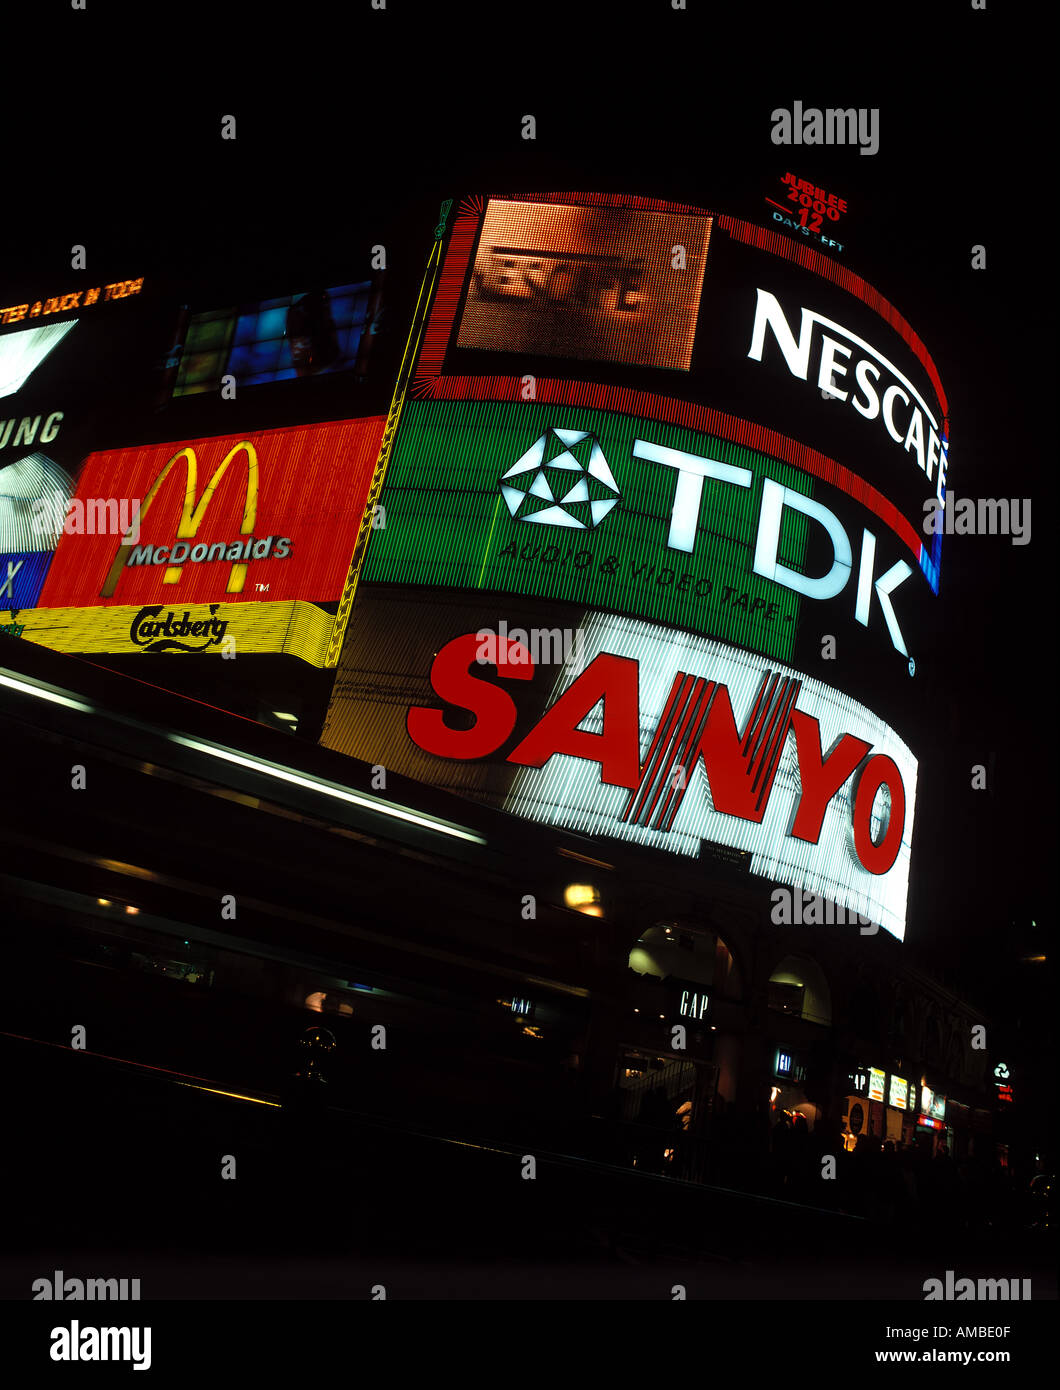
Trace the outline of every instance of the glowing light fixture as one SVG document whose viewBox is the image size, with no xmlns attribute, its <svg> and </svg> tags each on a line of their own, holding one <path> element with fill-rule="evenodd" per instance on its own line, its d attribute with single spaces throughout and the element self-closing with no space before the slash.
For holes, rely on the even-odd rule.
<svg viewBox="0 0 1060 1390">
<path fill-rule="evenodd" d="M 603 917 L 599 891 L 594 886 L 587 884 L 572 884 L 567 886 L 564 893 L 564 899 L 566 906 L 582 913 L 596 917 Z"/>
</svg>

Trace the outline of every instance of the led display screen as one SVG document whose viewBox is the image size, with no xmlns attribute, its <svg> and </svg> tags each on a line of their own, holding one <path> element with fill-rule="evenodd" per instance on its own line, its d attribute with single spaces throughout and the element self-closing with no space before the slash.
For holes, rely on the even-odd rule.
<svg viewBox="0 0 1060 1390">
<path fill-rule="evenodd" d="M 65 519 L 72 482 L 68 474 L 46 455 L 36 451 L 0 468 L 0 609 L 18 610 L 35 606 Z"/>
<path fill-rule="evenodd" d="M 388 525 L 372 535 L 362 575 L 367 582 L 415 584 L 558 598 L 662 622 L 735 642 L 785 660 L 794 659 L 800 619 L 805 618 L 818 653 L 821 624 L 856 621 L 875 641 L 908 656 L 902 624 L 927 595 L 907 528 L 855 475 L 822 466 L 809 452 L 792 451 L 789 463 L 730 439 L 654 419 L 531 403 L 407 402 L 381 495 Z M 746 440 L 762 435 L 749 426 Z"/>
<path fill-rule="evenodd" d="M 646 200 L 540 194 L 537 202 L 466 199 L 456 220 L 416 366 L 416 393 L 438 400 L 531 399 L 562 405 L 636 409 L 616 404 L 620 396 L 659 392 L 750 421 L 818 453 L 864 480 L 896 511 L 915 540 L 916 560 L 937 593 L 941 552 L 941 518 L 934 515 L 950 489 L 948 405 L 937 368 L 924 344 L 896 307 L 852 270 L 764 228 L 728 216 L 633 206 Z M 619 318 L 623 269 L 577 271 L 578 262 L 522 255 L 531 234 L 501 238 L 502 227 L 594 227 L 609 220 L 666 219 L 668 253 L 688 244 L 688 226 L 709 226 L 709 256 L 683 371 L 658 375 L 659 360 L 600 351 L 602 317 Z M 673 271 L 659 252 L 659 282 L 668 285 L 687 272 Z M 561 304 L 553 305 L 546 291 L 554 275 Z M 548 332 L 519 327 L 548 322 Z M 621 238 L 612 254 L 622 261 Z"/>
<path fill-rule="evenodd" d="M 234 657 L 246 653 L 290 654 L 318 667 L 325 666 L 335 623 L 335 617 L 310 602 L 288 602 L 126 605 L 98 607 L 28 609 L 15 613 L 0 608 L 0 632 L 62 652 L 113 655 L 199 654 Z"/>
<path fill-rule="evenodd" d="M 889 1089 L 888 1103 L 891 1107 L 902 1110 L 907 1109 L 908 1089 L 908 1080 L 891 1073 Z"/>
<path fill-rule="evenodd" d="M 779 663 L 712 640 L 609 614 L 505 599 L 501 617 L 494 603 L 362 587 L 349 628 L 322 742 L 330 748 L 489 802 L 520 817 L 690 856 L 717 845 L 747 853 L 752 873 L 817 894 L 901 937 L 904 929 L 918 763 L 902 740 L 863 704 Z"/>
<path fill-rule="evenodd" d="M 869 1068 L 869 1100 L 882 1102 L 884 1098 L 884 1090 L 885 1074 L 882 1070 L 875 1068 Z"/>
<path fill-rule="evenodd" d="M 884 315 L 880 298 L 865 287 L 866 298 L 847 292 L 845 283 L 833 283 L 730 236 L 719 236 L 712 248 L 711 274 L 705 288 L 703 313 L 715 330 L 700 337 L 697 368 L 707 401 L 723 409 L 740 412 L 821 451 L 856 472 L 892 503 L 923 543 L 922 567 L 937 592 L 941 540 L 925 531 L 925 504 L 945 498 L 949 471 L 949 426 L 933 362 L 910 329 L 907 342 L 894 326 L 895 313 Z"/>
<path fill-rule="evenodd" d="M 51 558 L 51 552 L 12 552 L 0 551 L 0 607 L 15 610 L 32 607 L 36 604 Z"/>
<path fill-rule="evenodd" d="M 237 308 L 228 307 L 191 316 L 173 390 L 174 397 L 218 391 L 223 375 L 233 375 L 240 387 L 346 370 L 354 366 L 365 348 L 376 305 L 370 281 L 280 297 Z"/>
<path fill-rule="evenodd" d="M 710 231 L 710 218 L 618 208 L 585 207 L 491 199 L 486 208 L 458 334 L 459 347 L 499 352 L 596 360 L 687 371 L 691 359 Z"/>
<path fill-rule="evenodd" d="M 381 417 L 109 451 L 90 455 L 82 470 L 72 502 L 74 524 L 66 524 L 40 598 L 41 606 L 59 608 L 98 605 L 228 603 L 294 600 L 329 602 L 340 598 L 361 519 L 384 425 Z"/>
</svg>

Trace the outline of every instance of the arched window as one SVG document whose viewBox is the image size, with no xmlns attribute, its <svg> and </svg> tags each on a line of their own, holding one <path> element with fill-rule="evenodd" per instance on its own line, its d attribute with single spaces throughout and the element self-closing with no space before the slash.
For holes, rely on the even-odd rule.
<svg viewBox="0 0 1060 1390">
<path fill-rule="evenodd" d="M 630 969 L 639 974 L 664 979 L 671 976 L 711 986 L 714 993 L 722 997 L 737 998 L 742 996 L 740 972 L 735 957 L 722 938 L 710 929 L 693 927 L 677 922 L 657 924 L 645 930 L 630 952 L 628 962 Z"/>
<path fill-rule="evenodd" d="M 769 978 L 769 1007 L 779 1012 L 788 1013 L 815 1023 L 830 1025 L 832 1020 L 831 995 L 823 970 L 812 958 L 792 955 L 784 958 L 774 969 Z"/>
</svg>

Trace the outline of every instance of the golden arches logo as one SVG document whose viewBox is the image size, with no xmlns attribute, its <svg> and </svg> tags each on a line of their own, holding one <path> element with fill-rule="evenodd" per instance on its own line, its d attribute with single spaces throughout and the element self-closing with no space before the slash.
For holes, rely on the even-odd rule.
<svg viewBox="0 0 1060 1390">
<path fill-rule="evenodd" d="M 178 540 L 188 540 L 194 538 L 204 515 L 233 458 L 242 451 L 246 453 L 247 479 L 244 510 L 240 530 L 243 535 L 252 534 L 256 520 L 259 480 L 258 458 L 254 446 L 245 439 L 231 449 L 214 472 L 201 497 L 197 497 L 198 463 L 194 447 L 186 446 L 173 455 L 158 474 L 140 507 L 138 519 L 123 538 L 101 591 L 101 597 L 113 596 L 120 576 L 135 543 L 132 538 L 173 468 L 181 459 L 185 459 L 185 492 L 181 515 L 176 534 Z M 226 590 L 230 594 L 243 592 L 247 563 L 233 562 Z M 181 577 L 182 565 L 169 565 L 163 577 L 163 584 L 176 584 Z"/>
</svg>

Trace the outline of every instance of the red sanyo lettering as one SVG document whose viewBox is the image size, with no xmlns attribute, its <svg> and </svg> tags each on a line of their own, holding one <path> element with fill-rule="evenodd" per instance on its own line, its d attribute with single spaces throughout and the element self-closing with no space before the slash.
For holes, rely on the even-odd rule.
<svg viewBox="0 0 1060 1390">
<path fill-rule="evenodd" d="M 861 865 L 873 874 L 887 873 L 895 862 L 901 845 L 905 819 L 905 790 L 899 769 L 890 757 L 878 753 L 863 766 L 856 783 L 853 819 L 855 851 Z M 885 784 L 891 796 L 891 806 L 885 829 L 878 844 L 873 843 L 871 832 L 872 811 L 877 792 Z"/>
<path fill-rule="evenodd" d="M 844 734 L 833 746 L 827 757 L 822 756 L 819 721 L 797 710 L 792 712 L 802 793 L 790 833 L 794 837 L 813 843 L 818 843 L 827 804 L 856 769 L 872 746 L 850 734 Z"/>
<path fill-rule="evenodd" d="M 452 640 L 438 652 L 431 669 L 431 686 L 440 699 L 473 713 L 476 720 L 469 730 L 457 730 L 449 727 L 442 712 L 431 708 L 410 707 L 405 724 L 410 738 L 424 751 L 448 758 L 477 759 L 494 752 L 513 732 L 517 715 L 515 703 L 504 690 L 472 674 L 470 668 L 477 663 L 481 642 L 478 633 L 469 633 Z M 518 642 L 501 636 L 505 659 L 498 673 L 509 679 L 528 680 L 532 678 L 534 667 L 528 651 Z"/>
<path fill-rule="evenodd" d="M 516 765 L 540 768 L 553 756 L 566 755 L 600 763 L 602 782 L 636 791 L 651 773 L 651 755 L 641 764 L 639 721 L 639 666 L 636 660 L 602 652 L 569 686 L 505 759 Z M 887 873 L 897 859 L 905 823 L 905 792 L 899 768 L 888 755 L 868 756 L 872 745 L 850 734 L 843 734 L 824 755 L 818 720 L 794 708 L 790 712 L 800 772 L 801 793 L 789 834 L 810 843 L 818 843 L 828 803 L 856 771 L 852 825 L 855 850 L 862 867 L 876 875 Z M 431 669 L 431 686 L 440 699 L 475 716 L 470 729 L 450 728 L 441 710 L 412 706 L 407 713 L 407 733 L 424 752 L 451 759 L 477 759 L 497 752 L 514 730 L 518 711 L 510 695 L 490 680 L 471 674 L 481 651 L 480 635 L 470 632 L 452 640 L 438 652 Z M 763 795 L 761 766 L 755 762 L 749 732 L 738 730 L 727 688 L 712 682 L 706 716 L 686 764 L 689 774 L 701 756 L 716 811 L 761 824 L 773 782 L 770 775 Z M 530 654 L 519 642 L 505 638 L 506 658 L 490 675 L 526 681 L 535 671 Z M 872 840 L 872 812 L 878 790 L 886 784 L 892 805 L 878 844 Z M 577 727 L 602 700 L 602 733 L 594 734 Z M 786 733 L 773 723 L 766 732 L 774 743 Z"/>
<path fill-rule="evenodd" d="M 518 765 L 541 767 L 554 755 L 563 754 L 601 763 L 601 779 L 605 784 L 633 788 L 640 776 L 638 662 L 606 653 L 598 655 L 510 754 L 507 760 Z M 596 735 L 576 727 L 602 699 L 603 703 L 603 733 Z"/>
</svg>

